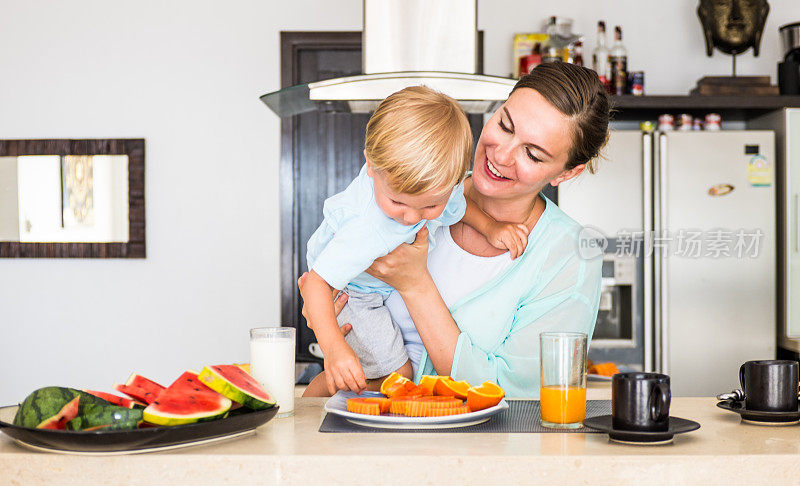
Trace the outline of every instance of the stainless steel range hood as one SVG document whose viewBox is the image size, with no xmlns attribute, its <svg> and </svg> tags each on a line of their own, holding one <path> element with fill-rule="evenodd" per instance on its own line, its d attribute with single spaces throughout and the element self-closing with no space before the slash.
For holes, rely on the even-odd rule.
<svg viewBox="0 0 800 486">
<path fill-rule="evenodd" d="M 424 85 L 448 95 L 459 101 L 467 113 L 484 113 L 492 111 L 507 98 L 516 81 L 512 79 L 475 74 L 477 63 L 477 0 L 364 0 L 363 15 L 363 75 L 332 79 L 294 86 L 263 95 L 260 99 L 277 114 L 282 117 L 314 111 L 344 111 L 356 113 L 369 113 L 388 95 L 407 86 Z"/>
</svg>

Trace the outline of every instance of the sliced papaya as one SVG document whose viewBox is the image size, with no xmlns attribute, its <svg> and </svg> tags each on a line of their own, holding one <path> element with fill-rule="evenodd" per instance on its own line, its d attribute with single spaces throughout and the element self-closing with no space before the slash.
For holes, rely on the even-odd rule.
<svg viewBox="0 0 800 486">
<path fill-rule="evenodd" d="M 367 401 L 367 398 L 352 398 L 347 400 L 347 410 L 350 412 L 371 415 L 380 415 L 380 403 L 373 401 Z"/>
<path fill-rule="evenodd" d="M 388 413 L 390 409 L 391 401 L 389 398 L 379 397 L 366 397 L 363 399 L 365 403 L 377 403 L 379 407 L 380 413 Z"/>
<path fill-rule="evenodd" d="M 455 408 L 463 405 L 463 401 L 454 397 L 432 396 L 423 397 L 407 402 L 405 411 L 405 415 L 413 417 L 421 417 L 428 416 L 429 411 L 433 409 L 444 408 Z"/>
<path fill-rule="evenodd" d="M 390 399 L 390 408 L 389 413 L 401 415 L 405 415 L 408 403 L 413 402 L 420 397 L 396 397 Z"/>
<path fill-rule="evenodd" d="M 428 414 L 425 416 L 432 417 L 436 417 L 454 415 L 462 414 L 470 412 L 468 405 L 460 405 L 462 406 L 447 408 L 432 408 L 428 410 Z"/>
</svg>

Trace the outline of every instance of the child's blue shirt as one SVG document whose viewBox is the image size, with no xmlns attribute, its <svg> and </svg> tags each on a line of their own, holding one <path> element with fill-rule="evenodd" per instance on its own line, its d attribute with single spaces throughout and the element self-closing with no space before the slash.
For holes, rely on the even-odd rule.
<svg viewBox="0 0 800 486">
<path fill-rule="evenodd" d="M 466 208 L 463 183 L 455 187 L 442 214 L 436 220 L 423 220 L 412 226 L 403 225 L 388 217 L 378 206 L 375 200 L 373 179 L 367 175 L 365 164 L 359 174 L 345 190 L 327 199 L 323 207 L 323 221 L 307 242 L 307 261 L 309 270 L 313 270 L 335 289 L 347 289 L 365 293 L 380 293 L 387 297 L 393 288 L 378 279 L 364 272 L 374 260 L 387 254 L 403 243 L 411 243 L 423 225 L 427 225 L 429 232 L 429 250 L 435 246 L 433 235 L 438 227 L 451 225 L 463 219 Z"/>
</svg>

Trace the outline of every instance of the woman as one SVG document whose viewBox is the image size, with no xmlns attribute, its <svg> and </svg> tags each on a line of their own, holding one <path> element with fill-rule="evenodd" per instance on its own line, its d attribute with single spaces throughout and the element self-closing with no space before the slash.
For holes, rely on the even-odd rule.
<svg viewBox="0 0 800 486">
<path fill-rule="evenodd" d="M 464 189 L 477 205 L 496 220 L 525 224 L 530 231 L 525 252 L 512 262 L 507 252 L 493 248 L 481 234 L 461 222 L 443 230 L 436 240 L 442 242 L 428 255 L 426 230 L 420 231 L 414 244 L 402 245 L 385 257 L 376 260 L 368 272 L 397 289 L 385 302 L 400 327 L 418 379 L 423 374 L 451 375 L 455 379 L 478 383 L 491 380 L 504 388 L 508 397 L 539 397 L 539 333 L 549 331 L 581 331 L 591 336 L 596 318 L 601 282 L 601 256 L 585 260 L 577 250 L 581 227 L 539 192 L 548 184 L 555 186 L 580 174 L 595 160 L 607 137 L 610 101 L 594 71 L 561 62 L 542 64 L 519 80 L 505 104 L 487 121 L 476 147 L 472 176 Z"/>
</svg>

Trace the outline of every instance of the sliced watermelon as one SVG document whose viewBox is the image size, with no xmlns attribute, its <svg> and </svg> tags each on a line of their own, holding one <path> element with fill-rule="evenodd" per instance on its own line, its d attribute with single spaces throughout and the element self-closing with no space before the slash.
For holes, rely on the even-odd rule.
<svg viewBox="0 0 800 486">
<path fill-rule="evenodd" d="M 103 400 L 73 388 L 51 386 L 36 390 L 29 395 L 19 406 L 14 419 L 14 424 L 25 427 L 36 428 L 64 429 L 67 422 L 81 413 L 89 405 L 109 404 Z"/>
<path fill-rule="evenodd" d="M 132 409 L 111 405 L 104 406 L 94 406 L 90 407 L 81 414 L 66 423 L 66 428 L 70 430 L 127 430 L 136 429 L 143 418 L 143 413 L 142 409 L 136 408 Z"/>
<path fill-rule="evenodd" d="M 112 405 L 106 400 L 80 390 L 64 387 L 53 387 L 39 389 L 30 394 L 20 405 L 14 419 L 14 424 L 21 426 L 62 430 L 69 427 L 69 423 L 77 418 L 104 413 L 111 411 L 122 411 L 127 414 L 135 411 Z M 141 417 L 141 409 L 135 410 Z"/>
<path fill-rule="evenodd" d="M 140 375 L 133 373 L 125 384 L 115 384 L 114 388 L 118 391 L 125 394 L 138 401 L 147 404 L 152 403 L 156 398 L 165 388 L 161 385 Z"/>
<path fill-rule="evenodd" d="M 209 388 L 200 381 L 196 372 L 186 371 L 154 400 L 144 411 L 144 420 L 150 423 L 160 425 L 178 425 L 210 420 L 225 417 L 232 404 L 230 400 Z"/>
<path fill-rule="evenodd" d="M 270 408 L 274 406 L 276 402 L 262 386 L 249 374 L 236 365 L 205 366 L 199 375 L 199 380 L 213 390 L 234 401 L 250 409 L 259 410 Z"/>
<path fill-rule="evenodd" d="M 83 390 L 84 392 L 105 400 L 111 404 L 114 405 L 130 409 L 137 408 L 144 408 L 146 405 L 131 399 L 104 392 L 91 390 Z"/>
<path fill-rule="evenodd" d="M 78 416 L 79 408 L 80 396 L 76 396 L 76 397 L 63 406 L 57 413 L 41 423 L 36 427 L 41 429 L 62 430 L 66 429 L 66 424 Z"/>
</svg>

